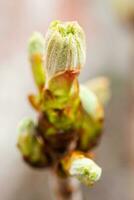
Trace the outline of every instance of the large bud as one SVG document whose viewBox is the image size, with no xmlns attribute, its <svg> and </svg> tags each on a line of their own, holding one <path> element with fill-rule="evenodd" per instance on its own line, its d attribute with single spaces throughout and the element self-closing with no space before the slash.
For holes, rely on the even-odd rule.
<svg viewBox="0 0 134 200">
<path fill-rule="evenodd" d="M 77 71 L 84 65 L 85 61 L 85 37 L 84 33 L 82 29 L 77 22 L 66 22 L 64 23 L 59 21 L 55 21 L 51 23 L 45 38 L 45 68 L 48 80 L 49 79 L 50 79 L 58 73 L 61 72 L 76 70 Z"/>
</svg>

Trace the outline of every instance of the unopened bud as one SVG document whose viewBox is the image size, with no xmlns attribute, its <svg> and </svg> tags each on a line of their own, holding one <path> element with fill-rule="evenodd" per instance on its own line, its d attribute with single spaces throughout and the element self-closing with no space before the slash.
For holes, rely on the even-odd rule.
<svg viewBox="0 0 134 200">
<path fill-rule="evenodd" d="M 42 34 L 38 32 L 34 32 L 29 41 L 28 46 L 29 55 L 32 56 L 36 54 L 40 54 L 43 55 L 44 53 L 44 42 L 45 44 L 44 38 Z"/>
<path fill-rule="evenodd" d="M 92 185 L 99 180 L 102 172 L 101 168 L 92 160 L 88 158 L 82 157 L 84 158 L 77 158 L 72 161 L 71 166 L 69 171 L 71 176 L 72 176 L 78 179 L 79 181 L 88 186 L 91 186 Z"/>
<path fill-rule="evenodd" d="M 89 87 L 89 90 L 93 92 L 98 98 L 100 102 L 104 105 L 108 102 L 111 96 L 110 86 L 110 82 L 108 78 L 104 77 L 97 77 L 99 78 L 95 78 L 90 80 L 85 83 L 85 87 L 86 85 L 88 89 Z"/>
<path fill-rule="evenodd" d="M 32 70 L 35 82 L 38 88 L 41 89 L 44 87 L 45 81 L 45 73 L 43 63 L 44 47 L 44 38 L 40 33 L 36 32 L 34 32 L 29 41 L 28 48 L 30 60 L 32 68 Z"/>
<path fill-rule="evenodd" d="M 29 162 L 32 166 L 32 164 L 40 165 L 44 165 L 47 161 L 45 156 L 42 151 L 44 143 L 43 142 L 41 138 L 36 135 L 36 130 L 34 122 L 30 119 L 25 119 L 20 123 L 19 130 L 18 147 L 21 153 L 25 160 Z"/>
<path fill-rule="evenodd" d="M 49 28 L 45 38 L 45 67 L 48 78 L 50 78 L 60 72 L 63 72 L 67 70 L 77 70 L 81 68 L 84 65 L 85 61 L 85 37 L 84 33 L 82 29 L 77 22 L 67 22 L 63 23 L 59 21 L 55 21 L 53 22 L 52 22 Z"/>
<path fill-rule="evenodd" d="M 98 121 L 102 121 L 104 117 L 104 111 L 102 106 L 97 97 L 89 88 L 84 85 L 80 85 L 80 94 L 79 92 L 81 102 L 84 109 L 94 120 Z"/>
</svg>

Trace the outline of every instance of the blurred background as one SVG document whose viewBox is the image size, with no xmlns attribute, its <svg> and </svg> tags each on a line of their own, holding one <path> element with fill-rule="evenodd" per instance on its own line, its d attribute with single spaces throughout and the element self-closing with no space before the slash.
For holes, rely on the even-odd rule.
<svg viewBox="0 0 134 200">
<path fill-rule="evenodd" d="M 77 20 L 84 29 L 86 34 L 87 46 L 87 59 L 85 67 L 81 73 L 80 80 L 82 82 L 97 76 L 107 76 L 111 81 L 112 97 L 106 109 L 105 126 L 104 134 L 100 145 L 96 150 L 96 157 L 97 163 L 103 168 L 103 174 L 101 180 L 91 189 L 82 186 L 84 200 L 134 200 L 134 74 L 134 0 L 38 0 L 0 0 L 0 94 L 0 199 L 5 200 L 49 200 L 51 191 L 48 188 L 48 173 L 44 171 L 38 171 L 30 168 L 22 162 L 21 157 L 16 147 L 17 137 L 17 124 L 23 117 L 28 116 L 36 117 L 36 113 L 31 108 L 27 100 L 27 94 L 35 90 L 27 57 L 27 41 L 33 31 L 41 31 L 44 35 L 50 22 L 55 19 L 66 20 Z"/>
</svg>

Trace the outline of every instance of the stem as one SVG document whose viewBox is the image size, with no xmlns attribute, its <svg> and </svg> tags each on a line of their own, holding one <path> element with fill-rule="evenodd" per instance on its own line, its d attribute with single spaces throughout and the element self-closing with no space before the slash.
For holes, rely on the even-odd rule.
<svg viewBox="0 0 134 200">
<path fill-rule="evenodd" d="M 49 181 L 50 187 L 50 191 L 53 190 L 53 193 L 51 193 L 52 197 L 53 200 L 80 200 L 84 199 L 82 197 L 82 193 L 80 189 L 80 185 L 78 181 L 72 178 L 64 178 L 66 179 L 58 177 L 54 172 L 51 172 Z"/>
</svg>

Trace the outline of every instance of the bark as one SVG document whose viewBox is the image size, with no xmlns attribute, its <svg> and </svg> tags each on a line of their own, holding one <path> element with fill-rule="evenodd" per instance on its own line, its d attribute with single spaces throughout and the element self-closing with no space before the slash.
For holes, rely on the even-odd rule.
<svg viewBox="0 0 134 200">
<path fill-rule="evenodd" d="M 84 199 L 82 197 L 82 193 L 80 187 L 80 183 L 76 180 L 72 178 L 61 178 L 57 176 L 54 172 L 51 172 L 50 176 L 49 174 L 50 179 L 49 177 L 49 182 L 51 194 L 50 193 L 52 200 L 80 200 Z"/>
</svg>

